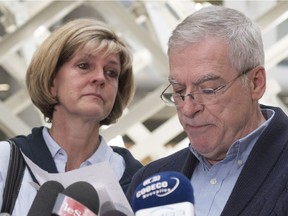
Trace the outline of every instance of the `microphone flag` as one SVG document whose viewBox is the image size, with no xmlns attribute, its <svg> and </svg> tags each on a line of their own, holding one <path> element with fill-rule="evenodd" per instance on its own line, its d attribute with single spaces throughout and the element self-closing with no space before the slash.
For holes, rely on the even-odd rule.
<svg viewBox="0 0 288 216">
<path fill-rule="evenodd" d="M 141 183 L 136 189 L 133 195 L 132 204 L 132 208 L 136 216 L 161 216 L 165 215 L 182 216 L 194 216 L 194 200 L 193 189 L 190 180 L 180 172 L 170 171 L 166 171 L 154 175 L 148 178 Z"/>
<path fill-rule="evenodd" d="M 87 216 L 98 216 L 94 213 L 88 208 L 81 203 L 70 197 L 63 194 L 64 193 L 59 193 L 57 197 L 57 200 L 54 207 L 52 212 L 55 214 L 62 216 L 82 216 L 80 215 Z"/>
</svg>

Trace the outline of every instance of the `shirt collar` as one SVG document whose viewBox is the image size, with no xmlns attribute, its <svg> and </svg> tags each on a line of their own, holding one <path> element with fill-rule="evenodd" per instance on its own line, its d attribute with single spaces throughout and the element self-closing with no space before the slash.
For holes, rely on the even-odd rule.
<svg viewBox="0 0 288 216">
<path fill-rule="evenodd" d="M 230 147 L 227 153 L 225 159 L 219 162 L 226 162 L 231 160 L 236 159 L 239 161 L 245 162 L 246 161 L 248 157 L 258 138 L 269 124 L 271 121 L 275 113 L 275 111 L 271 109 L 261 109 L 261 111 L 264 116 L 266 120 L 263 124 L 262 124 L 256 129 L 246 136 L 240 139 L 235 141 Z M 207 160 L 194 149 L 192 148 L 191 144 L 189 144 L 189 148 L 190 150 L 200 162 L 204 167 L 210 169 L 211 165 Z M 245 163 L 240 163 L 239 167 L 243 165 Z"/>
<path fill-rule="evenodd" d="M 48 128 L 46 127 L 44 127 L 42 133 L 44 140 L 53 158 L 55 158 L 55 157 L 61 150 L 61 148 L 54 140 L 50 135 L 48 131 Z"/>
<path fill-rule="evenodd" d="M 96 152 L 94 152 L 91 156 L 86 162 L 89 164 L 93 164 L 106 161 L 107 160 L 108 162 L 113 153 L 113 151 L 108 145 L 104 139 L 104 138 L 100 136 L 100 140 L 101 140 Z M 42 132 L 43 136 L 48 148 L 50 151 L 53 158 L 55 158 L 57 154 L 61 152 L 65 152 L 58 143 L 55 142 L 55 141 L 50 135 L 47 127 L 44 127 Z"/>
</svg>

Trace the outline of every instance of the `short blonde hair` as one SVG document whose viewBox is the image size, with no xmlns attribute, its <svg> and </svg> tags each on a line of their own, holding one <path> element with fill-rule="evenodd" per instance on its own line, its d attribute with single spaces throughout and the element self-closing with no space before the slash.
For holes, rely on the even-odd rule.
<svg viewBox="0 0 288 216">
<path fill-rule="evenodd" d="M 60 67 L 72 58 L 76 51 L 82 48 L 89 43 L 95 45 L 95 51 L 105 51 L 106 54 L 120 54 L 121 71 L 118 82 L 118 92 L 112 110 L 108 116 L 99 123 L 102 125 L 108 125 L 115 122 L 122 114 L 123 110 L 129 103 L 131 101 L 134 94 L 134 83 L 132 65 L 132 56 L 126 44 L 118 37 L 116 33 L 105 24 L 96 20 L 84 18 L 80 18 L 69 22 L 60 27 L 47 38 L 35 52 L 27 71 L 26 78 L 26 84 L 32 101 L 37 108 L 39 108 L 48 122 L 52 122 L 53 116 L 54 108 L 58 103 L 57 99 L 51 95 L 50 88 L 52 87 L 53 81 Z"/>
</svg>

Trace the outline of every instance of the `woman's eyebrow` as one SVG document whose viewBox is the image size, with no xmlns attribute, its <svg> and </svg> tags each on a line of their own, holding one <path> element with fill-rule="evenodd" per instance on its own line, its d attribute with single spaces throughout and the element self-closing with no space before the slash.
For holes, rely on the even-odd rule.
<svg viewBox="0 0 288 216">
<path fill-rule="evenodd" d="M 108 63 L 115 66 L 120 66 L 121 64 L 119 61 L 115 60 L 109 60 Z"/>
</svg>

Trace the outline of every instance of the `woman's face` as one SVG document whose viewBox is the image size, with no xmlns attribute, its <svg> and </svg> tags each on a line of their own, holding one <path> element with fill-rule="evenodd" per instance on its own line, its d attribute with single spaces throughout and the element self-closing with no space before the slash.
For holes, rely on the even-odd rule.
<svg viewBox="0 0 288 216">
<path fill-rule="evenodd" d="M 110 113 L 114 104 L 118 89 L 118 80 L 121 69 L 120 59 L 118 54 L 114 54 L 106 55 L 102 52 L 98 53 L 93 53 L 87 46 L 75 52 L 71 59 L 62 65 L 54 78 L 53 85 L 51 88 L 51 92 L 54 97 L 57 97 L 59 104 L 55 107 L 57 114 L 53 113 L 53 121 L 56 116 L 66 116 L 69 118 L 81 118 L 98 122 L 106 118 Z"/>
</svg>

